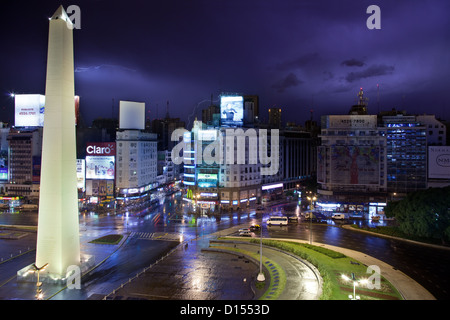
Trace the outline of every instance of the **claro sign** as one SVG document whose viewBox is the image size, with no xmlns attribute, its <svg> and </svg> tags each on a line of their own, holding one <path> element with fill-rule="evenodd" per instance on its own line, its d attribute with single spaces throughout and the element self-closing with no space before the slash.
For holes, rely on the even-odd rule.
<svg viewBox="0 0 450 320">
<path fill-rule="evenodd" d="M 100 142 L 94 143 L 90 142 L 92 143 L 87 143 L 86 151 L 87 155 L 94 156 L 115 156 L 115 149 L 116 145 L 115 142 Z"/>
</svg>

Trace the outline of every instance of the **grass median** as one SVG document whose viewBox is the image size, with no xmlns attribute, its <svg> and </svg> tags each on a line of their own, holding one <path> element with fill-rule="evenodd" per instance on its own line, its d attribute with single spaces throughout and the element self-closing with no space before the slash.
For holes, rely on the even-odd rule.
<svg viewBox="0 0 450 320">
<path fill-rule="evenodd" d="M 348 296 L 353 293 L 353 283 L 350 281 L 345 281 L 341 275 L 345 275 L 349 277 L 353 273 L 357 279 L 368 279 L 373 273 L 367 273 L 368 269 L 365 265 L 338 252 L 318 246 L 295 242 L 276 240 L 269 240 L 263 240 L 264 245 L 270 246 L 292 253 L 313 264 L 319 271 L 323 280 L 322 294 L 320 300 L 348 300 Z M 359 285 L 356 288 L 356 294 L 363 300 L 401 300 L 402 298 L 398 291 L 381 274 L 380 279 L 380 285 L 368 290 L 367 286 Z M 248 239 L 249 242 L 259 243 L 260 239 Z"/>
<path fill-rule="evenodd" d="M 123 237 L 123 235 L 117 234 L 113 234 L 111 235 L 107 235 L 96 239 L 89 242 L 89 243 L 100 244 L 105 244 L 114 245 L 119 244 Z"/>
</svg>

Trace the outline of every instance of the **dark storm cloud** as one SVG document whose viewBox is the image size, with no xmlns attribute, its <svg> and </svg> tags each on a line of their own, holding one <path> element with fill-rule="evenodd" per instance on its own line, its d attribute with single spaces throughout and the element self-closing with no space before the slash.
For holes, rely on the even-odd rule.
<svg viewBox="0 0 450 320">
<path fill-rule="evenodd" d="M 319 54 L 316 52 L 312 53 L 308 53 L 303 55 L 298 58 L 280 63 L 276 66 L 277 69 L 281 71 L 290 70 L 294 69 L 301 68 L 315 61 L 319 58 Z"/>
<path fill-rule="evenodd" d="M 352 82 L 360 80 L 365 78 L 369 78 L 378 76 L 391 75 L 394 71 L 395 67 L 394 66 L 384 65 L 373 65 L 360 72 L 352 72 L 347 75 L 345 79 L 349 82 Z"/>
<path fill-rule="evenodd" d="M 345 60 L 340 64 L 342 65 L 351 67 L 354 66 L 361 67 L 365 65 L 364 61 L 353 58 L 352 59 L 346 60 Z"/>
<path fill-rule="evenodd" d="M 271 87 L 275 89 L 280 93 L 284 92 L 288 88 L 297 86 L 303 83 L 303 81 L 299 80 L 295 74 L 293 73 L 289 73 L 286 77 L 278 81 L 274 84 Z"/>
<path fill-rule="evenodd" d="M 74 30 L 75 84 L 76 93 L 82 97 L 80 107 L 91 117 L 111 114 L 111 102 L 123 99 L 146 102 L 151 118 L 162 114 L 166 101 L 170 101 L 170 115 L 186 119 L 195 110 L 195 116 L 200 115 L 204 104 L 198 105 L 213 94 L 215 100 L 222 91 L 259 95 L 261 118 L 268 114 L 264 108 L 270 105 L 281 105 L 292 110 L 292 118 L 301 122 L 303 114 L 295 111 L 314 95 L 315 115 L 325 112 L 325 107 L 346 106 L 352 103 L 360 87 L 364 87 L 366 95 L 373 100 L 374 93 L 369 90 L 380 83 L 383 89 L 382 103 L 390 108 L 403 95 L 422 95 L 424 102 L 430 96 L 430 105 L 437 104 L 448 88 L 450 36 L 450 0 L 419 1 L 397 0 L 376 0 L 381 10 L 381 30 L 370 30 L 366 27 L 368 0 L 317 1 L 307 0 L 175 0 L 155 1 L 77 0 L 75 4 L 81 8 L 81 30 Z M 61 3 L 66 8 L 71 2 L 50 0 L 38 2 L 5 1 L 0 14 L 5 28 L 1 28 L 4 49 L 0 54 L 4 63 L 0 66 L 0 88 L 3 92 L 44 93 L 45 85 L 48 26 L 48 18 Z M 13 100 L 6 94 L 0 106 L 7 106 L 13 112 Z M 20 12 L 20 19 L 15 16 L 11 12 Z"/>
</svg>

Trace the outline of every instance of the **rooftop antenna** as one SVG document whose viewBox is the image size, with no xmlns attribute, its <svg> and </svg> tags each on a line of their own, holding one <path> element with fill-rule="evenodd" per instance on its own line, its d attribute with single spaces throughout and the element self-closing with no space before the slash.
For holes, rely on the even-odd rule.
<svg viewBox="0 0 450 320">
<path fill-rule="evenodd" d="M 169 115 L 169 101 L 167 101 L 166 108 L 166 117 L 167 119 L 170 118 Z"/>
<path fill-rule="evenodd" d="M 377 99 L 378 113 L 380 113 L 380 104 L 379 89 L 379 84 L 377 84 Z"/>
</svg>

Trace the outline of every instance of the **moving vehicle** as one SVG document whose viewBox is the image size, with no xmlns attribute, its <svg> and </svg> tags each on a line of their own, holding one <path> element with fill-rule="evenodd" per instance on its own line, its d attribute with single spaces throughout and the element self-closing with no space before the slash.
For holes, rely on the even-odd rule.
<svg viewBox="0 0 450 320">
<path fill-rule="evenodd" d="M 332 219 L 341 220 L 345 219 L 345 215 L 343 214 L 333 214 Z"/>
<path fill-rule="evenodd" d="M 251 225 L 249 229 L 251 230 L 249 231 L 253 231 L 260 230 L 261 226 L 260 228 L 260 225 L 256 224 L 255 225 Z"/>
<path fill-rule="evenodd" d="M 280 225 L 280 226 L 284 225 L 288 225 L 288 219 L 287 217 L 273 216 L 268 219 L 266 223 L 270 226 L 271 225 Z"/>
<path fill-rule="evenodd" d="M 246 228 L 242 229 L 239 229 L 239 236 L 251 236 L 251 234 L 250 229 Z"/>
</svg>

